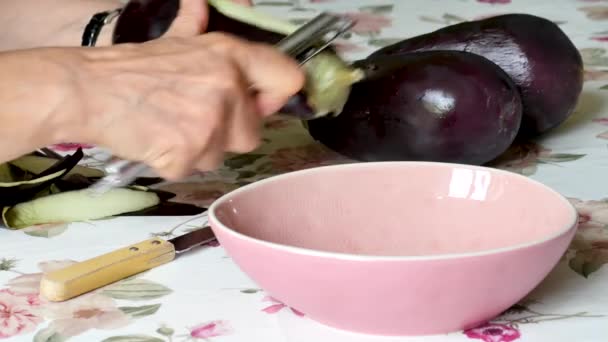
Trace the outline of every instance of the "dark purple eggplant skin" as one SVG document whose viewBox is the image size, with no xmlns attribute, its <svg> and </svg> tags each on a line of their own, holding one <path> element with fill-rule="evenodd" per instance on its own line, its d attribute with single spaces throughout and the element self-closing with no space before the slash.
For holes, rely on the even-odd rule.
<svg viewBox="0 0 608 342">
<path fill-rule="evenodd" d="M 436 31 L 404 40 L 382 48 L 372 53 L 370 57 L 436 50 L 451 50 L 471 52 L 487 58 L 502 68 L 513 79 L 521 94 L 524 108 L 520 137 L 532 137 L 540 135 L 558 126 L 568 118 L 574 111 L 583 87 L 583 61 L 577 48 L 563 31 L 553 22 L 544 18 L 532 15 L 516 13 L 496 16 L 476 21 L 465 22 L 445 27 Z"/>
<path fill-rule="evenodd" d="M 167 31 L 172 23 L 175 19 L 179 10 L 179 0 L 130 0 L 124 8 L 117 22 L 113 37 L 113 42 L 117 44 L 122 43 L 139 43 L 148 41 L 159 38 Z M 284 35 L 268 31 L 230 18 L 217 11 L 213 6 L 209 6 L 209 19 L 205 32 L 226 32 L 246 39 L 250 41 L 260 42 L 274 44 L 284 38 Z"/>
<path fill-rule="evenodd" d="M 162 36 L 169 28 L 172 23 L 175 19 L 179 10 L 179 0 L 130 0 L 124 7 L 121 14 L 118 18 L 116 24 L 113 34 L 113 44 L 130 43 L 140 43 L 156 39 Z"/>
<path fill-rule="evenodd" d="M 306 122 L 309 132 L 313 138 L 329 148 L 347 157 L 361 161 L 430 161 L 482 165 L 501 155 L 513 142 L 518 132 L 522 116 L 522 107 L 520 95 L 510 77 L 494 63 L 478 55 L 457 51 L 431 51 L 399 55 L 370 57 L 354 63 L 359 67 L 367 71 L 368 77 L 365 81 L 355 84 L 343 111 L 338 117 L 317 119 Z"/>
</svg>

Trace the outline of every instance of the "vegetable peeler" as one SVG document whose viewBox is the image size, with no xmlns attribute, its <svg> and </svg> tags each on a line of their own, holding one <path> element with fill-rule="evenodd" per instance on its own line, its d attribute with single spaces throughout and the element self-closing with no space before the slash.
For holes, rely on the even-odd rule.
<svg viewBox="0 0 608 342">
<path fill-rule="evenodd" d="M 353 27 L 355 23 L 352 19 L 333 15 L 326 13 L 321 13 L 288 36 L 279 42 L 276 46 L 281 51 L 297 60 L 301 66 L 327 48 L 336 39 Z M 139 176 L 148 169 L 148 166 L 142 163 L 124 160 L 116 157 L 111 157 L 105 164 L 105 168 L 106 176 L 101 179 L 89 188 L 92 195 L 101 195 L 110 190 L 118 187 L 122 187 L 130 184 Z"/>
</svg>

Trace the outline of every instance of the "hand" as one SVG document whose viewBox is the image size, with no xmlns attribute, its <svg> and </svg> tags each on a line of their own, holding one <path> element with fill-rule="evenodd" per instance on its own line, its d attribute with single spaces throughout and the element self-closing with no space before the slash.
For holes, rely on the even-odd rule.
<svg viewBox="0 0 608 342">
<path fill-rule="evenodd" d="M 264 116 L 274 113 L 287 101 L 288 97 L 300 90 L 304 83 L 304 75 L 295 62 L 270 46 L 249 42 L 221 33 L 208 33 L 193 37 L 165 37 L 141 44 L 122 44 L 118 46 L 78 50 L 86 57 L 78 59 L 77 67 L 72 67 L 76 95 L 71 97 L 76 103 L 66 107 L 78 109 L 82 127 L 70 136 L 64 135 L 67 140 L 95 144 L 109 148 L 116 156 L 146 163 L 168 180 L 185 176 L 194 170 L 212 170 L 221 163 L 226 152 L 245 153 L 255 149 L 260 141 L 261 122 Z M 254 87 L 257 92 L 254 97 L 250 87 Z"/>
<path fill-rule="evenodd" d="M 175 19 L 168 30 L 164 35 L 164 37 L 171 36 L 183 36 L 185 37 L 197 35 L 205 31 L 208 23 L 209 15 L 208 4 L 206 0 L 180 0 L 180 8 Z M 252 6 L 253 4 L 251 0 L 232 0 L 232 2 L 247 6 Z"/>
</svg>

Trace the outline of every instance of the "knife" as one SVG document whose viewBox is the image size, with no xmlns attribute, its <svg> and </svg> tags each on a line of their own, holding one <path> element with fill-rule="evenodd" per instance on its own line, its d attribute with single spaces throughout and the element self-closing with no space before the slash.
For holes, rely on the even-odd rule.
<svg viewBox="0 0 608 342">
<path fill-rule="evenodd" d="M 214 233 L 209 226 L 206 226 L 168 240 L 157 237 L 153 238 L 68 266 L 64 268 L 43 274 L 40 286 L 40 294 L 49 301 L 56 302 L 65 301 L 142 272 L 173 261 L 177 256 L 194 248 L 216 240 Z"/>
</svg>

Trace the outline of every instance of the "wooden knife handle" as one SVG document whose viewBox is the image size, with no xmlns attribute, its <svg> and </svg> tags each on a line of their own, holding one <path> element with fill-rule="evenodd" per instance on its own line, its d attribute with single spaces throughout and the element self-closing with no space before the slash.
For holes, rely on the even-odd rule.
<svg viewBox="0 0 608 342">
<path fill-rule="evenodd" d="M 153 238 L 73 265 L 43 275 L 40 285 L 40 292 L 43 297 L 52 302 L 64 301 L 99 288 L 171 261 L 175 258 L 175 248 L 171 243 L 159 238 Z"/>
</svg>

